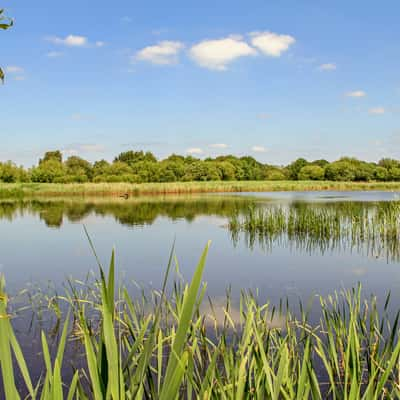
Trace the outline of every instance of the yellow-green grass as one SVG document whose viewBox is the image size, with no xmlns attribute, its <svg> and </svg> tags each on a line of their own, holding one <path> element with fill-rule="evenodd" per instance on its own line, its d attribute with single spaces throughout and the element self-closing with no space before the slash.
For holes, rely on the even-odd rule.
<svg viewBox="0 0 400 400">
<path fill-rule="evenodd" d="M 106 196 L 137 195 L 169 194 L 235 192 L 291 191 L 317 191 L 330 190 L 345 191 L 378 190 L 395 191 L 400 190 L 400 182 L 344 182 L 322 181 L 212 181 L 208 182 L 180 182 L 135 184 L 127 183 L 87 183 L 65 184 L 37 183 L 16 183 L 12 184 L 0 183 L 0 198 L 48 196 Z"/>
</svg>

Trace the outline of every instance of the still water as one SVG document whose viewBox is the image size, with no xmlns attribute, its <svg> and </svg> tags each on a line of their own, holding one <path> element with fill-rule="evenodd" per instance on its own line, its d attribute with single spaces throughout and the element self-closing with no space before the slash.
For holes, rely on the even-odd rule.
<svg viewBox="0 0 400 400">
<path fill-rule="evenodd" d="M 69 278 L 85 280 L 87 276 L 97 276 L 97 265 L 84 230 L 86 226 L 102 264 L 106 266 L 114 246 L 116 250 L 117 275 L 135 296 L 143 290 L 160 289 L 173 243 L 179 264 L 179 271 L 186 280 L 190 279 L 202 251 L 208 240 L 212 241 L 204 276 L 208 295 L 216 306 L 223 304 L 227 288 L 231 289 L 231 318 L 239 317 L 238 301 L 241 290 L 251 290 L 258 295 L 260 302 L 268 301 L 276 305 L 286 297 L 291 305 L 297 307 L 299 300 L 306 302 L 317 294 L 327 295 L 343 288 L 352 288 L 361 282 L 364 295 L 376 294 L 381 305 L 387 293 L 391 290 L 391 311 L 397 311 L 400 303 L 400 246 L 390 246 L 390 257 L 361 247 L 341 246 L 319 246 L 317 241 L 310 247 L 299 245 L 296 238 L 302 235 L 293 235 L 293 239 L 273 240 L 266 247 L 263 239 L 250 241 L 244 232 L 233 235 L 229 223 L 233 215 L 242 215 L 254 208 L 280 207 L 285 210 L 296 209 L 299 216 L 304 207 L 348 210 L 348 206 L 354 205 L 355 209 L 390 205 L 399 199 L 397 193 L 379 192 L 320 192 L 292 193 L 269 193 L 181 196 L 119 199 L 55 199 L 0 201 L 0 272 L 5 274 L 8 292 L 14 295 L 26 288 L 32 294 L 39 288 L 62 294 L 64 284 Z M 13 324 L 34 381 L 37 382 L 44 367 L 41 355 L 40 332 L 42 328 L 49 334 L 51 352 L 56 351 L 59 330 L 53 314 L 47 319 L 28 309 L 20 312 L 13 306 Z M 72 378 L 73 370 L 70 366 L 85 367 L 84 353 L 71 341 L 65 350 L 69 365 L 63 367 L 63 378 L 66 383 Z M 310 318 L 311 324 L 319 321 L 318 301 L 314 301 Z M 18 388 L 24 389 L 22 377 L 17 375 Z M 4 397 L 0 381 L 0 400 Z M 46 298 L 42 305 L 46 309 L 48 305 Z M 11 302 L 18 303 L 16 295 Z M 39 309 L 33 300 L 34 310 Z M 395 225 L 397 237 L 400 231 Z"/>
<path fill-rule="evenodd" d="M 45 287 L 49 282 L 57 288 L 70 277 L 83 280 L 90 271 L 97 271 L 96 263 L 84 232 L 83 225 L 87 228 L 102 263 L 107 264 L 112 248 L 116 248 L 118 273 L 125 283 L 134 281 L 145 288 L 159 288 L 166 268 L 170 250 L 174 241 L 180 272 L 186 279 L 190 279 L 202 250 L 209 239 L 212 243 L 203 279 L 207 282 L 208 295 L 214 298 L 223 297 L 227 287 L 231 287 L 233 297 L 238 297 L 241 289 L 258 290 L 261 298 L 276 302 L 285 297 L 295 301 L 301 299 L 306 300 L 315 294 L 327 295 L 340 288 L 351 288 L 360 282 L 366 294 L 384 295 L 391 289 L 395 302 L 400 299 L 400 267 L 398 262 L 367 252 L 333 248 L 327 251 L 310 251 L 278 242 L 268 249 L 256 242 L 251 247 L 242 237 L 234 241 L 227 225 L 230 215 L 246 210 L 252 203 L 262 208 L 277 203 L 287 207 L 301 203 L 318 205 L 347 202 L 376 202 L 398 200 L 398 194 L 385 192 L 294 192 L 288 193 L 269 193 L 154 197 L 148 198 L 79 200 L 75 199 L 55 199 L 0 202 L 0 271 L 5 274 L 8 292 L 14 293 L 32 283 Z"/>
</svg>

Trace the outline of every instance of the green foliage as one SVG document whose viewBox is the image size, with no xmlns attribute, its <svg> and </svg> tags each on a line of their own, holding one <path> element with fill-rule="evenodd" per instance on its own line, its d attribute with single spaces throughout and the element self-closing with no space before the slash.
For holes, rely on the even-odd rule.
<svg viewBox="0 0 400 400">
<path fill-rule="evenodd" d="M 66 169 L 64 165 L 55 158 L 50 158 L 45 161 L 41 161 L 39 165 L 31 170 L 31 178 L 32 182 L 51 183 L 65 183 L 65 177 Z"/>
<path fill-rule="evenodd" d="M 4 163 L 0 163 L 0 182 L 10 183 L 23 182 L 28 182 L 30 179 L 28 172 L 23 169 L 23 167 L 19 167 L 10 161 Z"/>
<path fill-rule="evenodd" d="M 66 174 L 72 177 L 72 182 L 87 182 L 91 180 L 93 176 L 93 168 L 91 164 L 87 161 L 77 156 L 72 156 L 67 159 L 65 163 L 66 169 Z"/>
<path fill-rule="evenodd" d="M 93 164 L 78 156 L 71 156 L 64 163 L 61 151 L 47 151 L 36 167 L 28 170 L 16 166 L 10 162 L 0 164 L 0 181 L 8 183 L 20 182 L 67 183 L 107 182 L 114 183 L 120 182 L 133 183 L 151 183 L 219 181 L 257 181 L 310 180 L 321 181 L 325 180 L 343 182 L 400 181 L 400 162 L 396 160 L 385 158 L 376 163 L 362 161 L 355 158 L 345 157 L 330 163 L 326 160 L 322 159 L 309 162 L 303 158 L 298 159 L 286 166 L 279 166 L 264 164 L 249 156 L 241 157 L 230 155 L 219 156 L 214 158 L 210 157 L 202 160 L 191 156 L 184 156 L 173 154 L 162 160 L 157 160 L 151 152 L 135 151 L 129 151 L 120 153 L 111 164 L 105 160 L 95 161 Z"/>
<path fill-rule="evenodd" d="M 299 180 L 298 175 L 301 169 L 309 164 L 307 160 L 303 158 L 299 158 L 287 166 L 288 174 L 289 179 L 294 180 Z"/>
<path fill-rule="evenodd" d="M 138 162 L 146 161 L 151 162 L 156 162 L 157 160 L 153 154 L 151 152 L 135 151 L 130 150 L 130 151 L 123 152 L 118 155 L 114 160 L 114 162 L 123 162 L 130 165 L 134 164 Z"/>
<path fill-rule="evenodd" d="M 5 16 L 4 15 L 4 10 L 2 9 L 0 9 L 0 29 L 5 30 L 9 29 L 13 24 L 13 21 Z M 3 83 L 4 81 L 4 73 L 2 69 L 0 67 L 0 79 Z"/>
<path fill-rule="evenodd" d="M 354 181 L 356 176 L 356 172 L 355 168 L 352 164 L 347 161 L 337 161 L 330 164 L 325 167 L 325 175 L 328 180 L 337 181 Z"/>
<path fill-rule="evenodd" d="M 43 159 L 40 159 L 39 161 L 39 165 L 42 163 L 52 160 L 62 163 L 63 158 L 60 150 L 57 150 L 53 151 L 47 151 L 44 155 Z"/>
<path fill-rule="evenodd" d="M 323 180 L 325 175 L 325 172 L 323 168 L 317 165 L 310 165 L 302 167 L 298 174 L 298 179 L 301 180 Z"/>
<path fill-rule="evenodd" d="M 301 302 L 299 310 L 288 303 L 278 308 L 262 302 L 253 294 L 243 291 L 238 305 L 233 304 L 229 296 L 220 303 L 211 301 L 208 307 L 203 299 L 207 288 L 201 283 L 208 250 L 207 245 L 194 272 L 191 283 L 187 284 L 182 280 L 175 281 L 171 290 L 167 290 L 167 281 L 175 258 L 172 250 L 161 290 L 132 299 L 124 285 L 116 285 L 115 255 L 113 251 L 107 276 L 99 261 L 99 278 L 94 286 L 69 281 L 65 295 L 56 298 L 66 301 L 69 312 L 59 316 L 61 328 L 57 349 L 51 352 L 45 332 L 41 332 L 42 354 L 44 367 L 39 379 L 33 381 L 25 358 L 15 334 L 3 276 L 0 275 L 0 367 L 3 383 L 5 400 L 17 400 L 24 398 L 35 400 L 91 399 L 100 400 L 150 399 L 166 400 L 183 398 L 208 400 L 215 399 L 290 399 L 307 400 L 338 399 L 359 400 L 400 398 L 399 367 L 400 363 L 399 312 L 394 320 L 389 316 L 390 292 L 382 307 L 374 296 L 364 300 L 360 287 L 335 293 L 327 298 L 319 297 L 319 305 L 311 304 L 305 310 Z M 70 382 L 65 382 L 61 373 L 70 335 L 86 359 L 86 365 L 76 370 Z M 309 321 L 309 310 L 318 307 L 320 314 L 317 324 Z M 17 384 L 16 373 L 21 376 L 22 385 Z M 73 316 L 73 333 L 68 329 Z"/>
</svg>

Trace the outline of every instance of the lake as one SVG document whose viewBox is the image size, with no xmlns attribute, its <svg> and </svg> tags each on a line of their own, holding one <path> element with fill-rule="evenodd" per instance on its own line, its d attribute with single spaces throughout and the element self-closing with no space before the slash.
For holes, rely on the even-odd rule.
<svg viewBox="0 0 400 400">
<path fill-rule="evenodd" d="M 90 271 L 97 272 L 97 265 L 82 226 L 87 228 L 102 263 L 107 265 L 113 246 L 116 250 L 119 277 L 126 282 L 134 281 L 144 288 L 160 288 L 171 248 L 174 242 L 180 273 L 189 280 L 207 240 L 212 241 L 204 276 L 210 297 L 216 298 L 223 297 L 229 285 L 234 297 L 238 297 L 241 289 L 258 289 L 260 296 L 275 302 L 284 297 L 294 300 L 306 300 L 314 294 L 326 295 L 338 289 L 354 287 L 360 281 L 365 293 L 384 294 L 391 290 L 400 294 L 400 276 L 399 263 L 380 254 L 372 254 L 364 249 L 331 248 L 323 252 L 302 248 L 293 243 L 277 241 L 267 248 L 256 241 L 251 247 L 241 234 L 235 242 L 227 226 L 230 215 L 246 210 L 252 203 L 262 208 L 277 204 L 291 208 L 295 203 L 318 207 L 352 202 L 359 204 L 396 200 L 399 194 L 388 192 L 277 192 L 269 193 L 151 197 L 147 198 L 113 199 L 101 198 L 85 200 L 71 199 L 0 201 L 0 220 L 1 248 L 0 269 L 6 276 L 8 290 L 14 293 L 30 284 L 45 287 L 49 283 L 58 288 L 70 277 L 83 280 Z"/>
<path fill-rule="evenodd" d="M 283 210 L 301 221 L 304 216 L 322 216 L 326 222 L 338 215 L 370 211 L 376 216 L 380 207 L 397 203 L 398 194 L 390 192 L 276 192 L 272 193 L 219 194 L 121 198 L 65 199 L 0 200 L 0 271 L 5 274 L 8 292 L 15 296 L 27 287 L 23 300 L 28 298 L 35 311 L 18 312 L 20 301 L 18 296 L 12 300 L 13 325 L 35 382 L 42 371 L 40 331 L 43 327 L 49 334 L 51 351 L 55 351 L 60 333 L 52 313 L 42 314 L 40 309 L 48 306 L 47 294 L 63 293 L 63 287 L 69 279 L 86 281 L 98 276 L 98 267 L 84 230 L 85 226 L 103 266 L 108 264 L 112 249 L 115 246 L 118 279 L 126 284 L 133 296 L 161 287 L 173 243 L 180 270 L 175 275 L 190 279 L 208 239 L 212 241 L 204 275 L 208 295 L 217 306 L 222 305 L 229 287 L 232 299 L 231 317 L 239 319 L 238 302 L 241 290 L 250 290 L 258 296 L 261 303 L 268 301 L 276 305 L 286 297 L 295 308 L 300 300 L 304 303 L 318 294 L 325 296 L 343 288 L 349 289 L 361 283 L 364 296 L 376 294 L 381 307 L 388 292 L 392 291 L 391 310 L 397 310 L 400 299 L 400 250 L 396 243 L 387 242 L 384 247 L 373 238 L 360 243 L 351 239 L 352 231 L 340 230 L 337 237 L 328 240 L 317 231 L 297 230 L 290 232 L 287 226 L 277 236 L 270 233 L 250 235 L 243 231 L 233 232 L 232 219 L 242 217 L 251 210 Z M 85 364 L 83 352 L 71 341 L 66 350 L 67 363 L 83 368 Z M 317 323 L 320 315 L 316 300 L 311 310 L 310 322 Z M 67 383 L 72 377 L 72 369 L 65 366 L 62 373 Z M 41 290 L 44 296 L 28 297 Z M 369 238 L 361 224 L 363 230 L 359 232 L 362 237 Z M 18 385 L 23 387 L 20 374 L 17 378 Z M 375 231 L 379 237 L 382 226 Z"/>
</svg>

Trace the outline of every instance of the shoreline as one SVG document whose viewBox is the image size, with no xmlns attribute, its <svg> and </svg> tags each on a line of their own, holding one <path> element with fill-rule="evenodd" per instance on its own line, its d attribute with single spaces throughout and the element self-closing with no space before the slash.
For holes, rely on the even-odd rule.
<svg viewBox="0 0 400 400">
<path fill-rule="evenodd" d="M 116 197 L 150 195 L 171 195 L 205 193 L 264 192 L 291 191 L 394 191 L 400 191 L 400 182 L 352 182 L 330 181 L 209 181 L 205 182 L 186 182 L 152 183 L 135 184 L 127 183 L 83 183 L 65 184 L 43 183 L 0 183 L 0 198 L 19 198 L 71 196 L 90 197 Z"/>
</svg>

